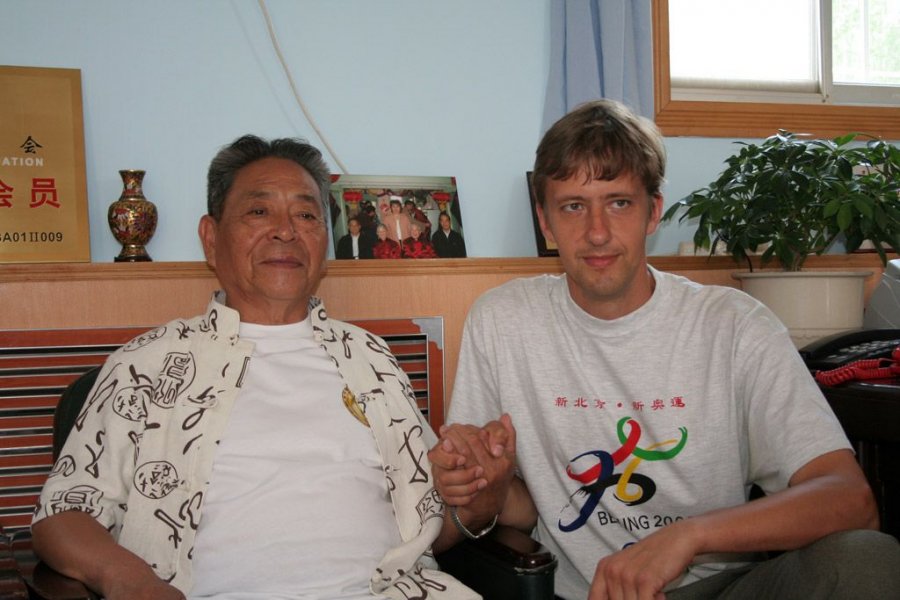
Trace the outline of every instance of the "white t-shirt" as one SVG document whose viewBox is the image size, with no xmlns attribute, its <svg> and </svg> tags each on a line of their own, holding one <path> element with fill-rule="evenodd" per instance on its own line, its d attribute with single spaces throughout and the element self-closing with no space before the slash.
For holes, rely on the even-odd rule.
<svg viewBox="0 0 900 600">
<path fill-rule="evenodd" d="M 348 411 L 341 399 L 342 382 L 333 362 L 314 339 L 309 321 L 279 327 L 240 323 L 240 338 L 255 342 L 255 349 L 227 428 L 217 452 L 193 554 L 194 587 L 190 599 L 211 598 L 218 600 L 282 599 L 287 600 L 357 600 L 373 598 L 367 583 L 387 550 L 401 543 L 379 454 L 371 432 Z"/>
<path fill-rule="evenodd" d="M 676 520 L 745 502 L 752 481 L 770 492 L 785 488 L 791 475 L 812 459 L 850 444 L 802 362 L 783 325 L 763 304 L 732 288 L 698 285 L 684 278 L 652 270 L 657 286 L 650 300 L 631 314 L 609 321 L 593 318 L 573 302 L 564 275 L 515 280 L 488 292 L 475 302 L 466 322 L 448 421 L 481 424 L 508 411 L 517 430 L 517 464 L 540 513 L 536 534 L 559 558 L 555 593 L 570 600 L 585 599 L 598 560 Z M 748 559 L 745 555 L 698 556 L 685 577 L 674 583 L 681 586 Z"/>
</svg>

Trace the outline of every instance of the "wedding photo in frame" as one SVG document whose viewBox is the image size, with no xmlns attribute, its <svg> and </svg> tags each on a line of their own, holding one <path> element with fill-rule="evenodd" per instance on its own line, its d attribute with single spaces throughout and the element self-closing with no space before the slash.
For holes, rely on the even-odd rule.
<svg viewBox="0 0 900 600">
<path fill-rule="evenodd" d="M 526 171 L 526 178 L 529 194 L 529 199 L 537 249 L 539 256 L 558 256 L 558 250 L 555 244 L 546 239 L 541 230 L 537 213 L 535 191 L 534 193 L 532 178 L 532 171 Z"/>
<path fill-rule="evenodd" d="M 352 175 L 333 175 L 329 200 L 330 218 L 336 259 L 447 258 L 466 258 L 462 219 L 455 177 Z"/>
</svg>

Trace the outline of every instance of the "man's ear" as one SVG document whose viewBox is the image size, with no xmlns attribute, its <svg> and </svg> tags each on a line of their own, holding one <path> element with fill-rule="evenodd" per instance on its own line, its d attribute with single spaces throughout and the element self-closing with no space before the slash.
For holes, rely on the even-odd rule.
<svg viewBox="0 0 900 600">
<path fill-rule="evenodd" d="M 216 265 L 216 247 L 217 223 L 209 214 L 201 216 L 198 227 L 198 232 L 203 248 L 207 263 L 214 269 Z"/>
<path fill-rule="evenodd" d="M 660 224 L 664 202 L 662 194 L 658 193 L 650 197 L 650 210 L 646 234 L 648 236 L 656 232 Z"/>
<path fill-rule="evenodd" d="M 537 202 L 535 206 L 540 228 L 546 240 L 556 245 L 556 241 L 550 228 L 547 223 L 547 219 L 544 210 L 543 205 Z"/>
</svg>

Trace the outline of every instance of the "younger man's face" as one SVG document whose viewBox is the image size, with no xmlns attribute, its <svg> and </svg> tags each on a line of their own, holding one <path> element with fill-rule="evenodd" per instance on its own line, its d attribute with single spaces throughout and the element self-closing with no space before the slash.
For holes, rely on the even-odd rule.
<svg viewBox="0 0 900 600">
<path fill-rule="evenodd" d="M 586 179 L 582 171 L 565 180 L 548 179 L 545 187 L 544 204 L 538 206 L 539 221 L 545 237 L 556 245 L 566 274 L 570 293 L 574 301 L 585 311 L 598 318 L 615 319 L 626 315 L 643 305 L 652 295 L 654 284 L 647 268 L 645 243 L 647 236 L 655 232 L 659 224 L 662 208 L 662 195 L 650 196 L 637 177 L 627 174 L 610 181 Z"/>
</svg>

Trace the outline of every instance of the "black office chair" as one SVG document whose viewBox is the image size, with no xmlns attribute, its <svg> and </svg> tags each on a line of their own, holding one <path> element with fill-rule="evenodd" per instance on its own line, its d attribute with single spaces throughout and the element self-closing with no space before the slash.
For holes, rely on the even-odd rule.
<svg viewBox="0 0 900 600">
<path fill-rule="evenodd" d="M 53 429 L 53 460 L 56 461 L 60 454 L 63 446 L 80 412 L 87 397 L 94 385 L 101 369 L 99 365 L 85 372 L 67 386 L 61 395 L 54 412 Z"/>
<path fill-rule="evenodd" d="M 493 532 L 478 540 L 467 540 L 437 557 L 441 568 L 482 595 L 485 600 L 553 600 L 554 575 L 557 565 L 555 556 L 529 536 L 513 528 L 498 526 Z M 31 549 L 30 532 L 25 532 L 13 541 L 13 553 L 23 580 L 28 588 L 31 600 L 97 600 L 98 596 L 79 582 L 62 575 L 36 559 Z M 53 440 L 53 459 L 57 459 L 68 435 L 100 371 L 100 367 L 95 367 L 80 376 L 68 386 L 61 396 L 54 415 Z"/>
</svg>

